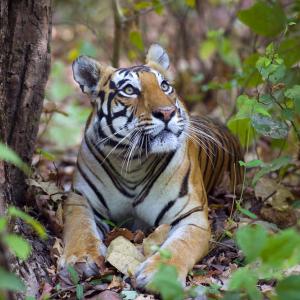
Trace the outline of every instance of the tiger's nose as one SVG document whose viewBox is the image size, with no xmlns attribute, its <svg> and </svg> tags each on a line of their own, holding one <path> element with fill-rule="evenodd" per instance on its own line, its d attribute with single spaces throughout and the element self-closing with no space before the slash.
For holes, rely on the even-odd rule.
<svg viewBox="0 0 300 300">
<path fill-rule="evenodd" d="M 154 110 L 152 113 L 153 116 L 165 122 L 171 121 L 169 120 L 175 115 L 176 111 L 176 107 L 172 106 L 168 106 L 166 107 L 160 107 Z"/>
</svg>

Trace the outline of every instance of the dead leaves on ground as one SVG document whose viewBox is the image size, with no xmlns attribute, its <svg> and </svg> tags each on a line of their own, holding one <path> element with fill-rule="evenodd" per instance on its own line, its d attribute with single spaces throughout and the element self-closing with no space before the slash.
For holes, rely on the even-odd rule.
<svg viewBox="0 0 300 300">
<path fill-rule="evenodd" d="M 196 265 L 187 278 L 187 286 L 207 286 L 216 285 L 222 290 L 226 290 L 229 279 L 233 271 L 237 269 L 243 260 L 243 255 L 236 247 L 233 237 L 237 228 L 243 224 L 261 224 L 272 232 L 277 231 L 278 227 L 283 228 L 295 224 L 299 218 L 299 210 L 294 209 L 292 205 L 295 198 L 288 188 L 272 179 L 262 178 L 257 184 L 255 189 L 247 188 L 244 192 L 243 208 L 249 209 L 260 218 L 254 220 L 234 210 L 235 197 L 223 190 L 215 193 L 210 199 L 210 214 L 214 235 L 209 254 L 201 261 L 201 265 Z M 122 299 L 120 292 L 129 295 L 126 299 L 153 300 L 155 296 L 138 294 L 134 289 L 134 281 L 127 280 L 133 275 L 138 265 L 155 251 L 154 245 L 159 246 L 165 241 L 169 233 L 170 225 L 163 224 L 146 237 L 144 232 L 140 230 L 133 232 L 126 228 L 114 228 L 106 236 L 104 242 L 108 248 L 106 260 L 102 262 L 101 275 L 80 281 L 84 292 L 84 299 Z M 35 200 L 39 211 L 47 221 L 48 227 L 56 236 L 51 252 L 51 257 L 54 265 L 48 270 L 52 282 L 42 284 L 40 300 L 49 295 L 55 299 L 67 299 L 74 298 L 76 291 L 76 285 L 70 281 L 59 282 L 57 274 L 56 263 L 63 251 L 63 245 L 60 237 L 62 230 L 62 202 L 66 195 L 54 182 L 35 178 L 27 181 L 31 191 L 31 195 Z M 268 293 L 272 290 L 273 286 L 265 283 L 260 288 Z"/>
</svg>

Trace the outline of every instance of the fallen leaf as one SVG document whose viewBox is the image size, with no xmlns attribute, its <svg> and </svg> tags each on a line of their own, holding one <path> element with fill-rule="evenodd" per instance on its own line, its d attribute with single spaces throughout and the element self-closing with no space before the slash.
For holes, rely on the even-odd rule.
<svg viewBox="0 0 300 300">
<path fill-rule="evenodd" d="M 275 181 L 275 180 L 267 178 L 261 178 L 257 183 L 255 189 L 255 194 L 257 198 L 261 198 L 264 202 L 264 204 L 267 204 L 271 206 L 275 209 L 279 211 L 283 211 L 289 209 L 290 207 L 289 203 L 287 202 L 290 200 L 294 200 L 294 196 L 293 195 L 287 188 L 280 184 Z"/>
<path fill-rule="evenodd" d="M 124 274 L 129 276 L 135 273 L 136 268 L 146 259 L 137 249 L 132 243 L 122 236 L 119 236 L 111 242 L 107 250 L 106 260 L 112 265 L 119 271 Z"/>
<path fill-rule="evenodd" d="M 61 256 L 63 252 L 63 243 L 61 239 L 55 237 L 55 241 L 53 246 L 50 252 L 51 258 L 56 262 Z"/>
<path fill-rule="evenodd" d="M 109 232 L 106 236 L 104 242 L 106 246 L 109 246 L 111 242 L 119 236 L 122 236 L 128 240 L 131 241 L 134 239 L 134 235 L 131 231 L 126 228 L 115 228 Z"/>
<path fill-rule="evenodd" d="M 148 237 L 144 239 L 143 244 L 143 252 L 146 258 L 153 254 L 154 250 L 153 251 L 153 246 L 160 246 L 166 239 L 170 230 L 171 226 L 168 224 L 162 224 L 153 231 Z"/>
<path fill-rule="evenodd" d="M 115 291 L 120 291 L 122 288 L 123 290 L 124 284 L 123 280 L 119 277 L 114 275 L 112 280 L 110 284 L 108 285 L 107 289 L 111 290 L 112 289 L 117 290 Z"/>
<path fill-rule="evenodd" d="M 46 182 L 34 180 L 35 179 L 28 179 L 26 182 L 28 185 L 37 187 L 43 190 L 43 192 L 50 196 L 51 200 L 55 202 L 56 202 L 63 199 L 63 197 L 66 193 L 57 187 L 56 183 L 51 181 Z"/>
</svg>

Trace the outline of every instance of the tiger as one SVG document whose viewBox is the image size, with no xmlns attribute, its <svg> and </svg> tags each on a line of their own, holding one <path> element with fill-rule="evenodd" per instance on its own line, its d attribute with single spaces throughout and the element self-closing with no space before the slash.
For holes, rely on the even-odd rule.
<svg viewBox="0 0 300 300">
<path fill-rule="evenodd" d="M 74 80 L 91 99 L 92 111 L 87 121 L 77 160 L 76 168 L 73 178 L 73 187 L 64 205 L 64 251 L 59 262 L 60 270 L 69 265 L 80 266 L 83 275 L 90 276 L 96 273 L 102 258 L 106 253 L 106 247 L 103 241 L 110 228 L 107 219 L 115 223 L 130 219 L 128 227 L 132 229 L 150 230 L 164 224 L 168 224 L 170 228 L 167 238 L 159 247 L 171 252 L 169 264 L 175 266 L 181 283 L 185 285 L 187 274 L 192 267 L 207 254 L 211 235 L 210 224 L 208 218 L 208 203 L 207 196 L 229 173 L 230 186 L 234 187 L 242 182 L 243 170 L 237 162 L 242 159 L 242 150 L 236 138 L 222 125 L 204 116 L 190 114 L 185 105 L 176 92 L 168 76 L 170 60 L 164 48 L 157 44 L 152 44 L 146 54 L 146 64 L 122 68 L 116 68 L 100 63 L 88 56 L 80 56 L 73 63 L 72 67 Z M 156 251 L 139 266 L 135 273 L 136 284 L 138 288 L 147 289 L 157 269 L 160 259 L 160 252 Z"/>
</svg>

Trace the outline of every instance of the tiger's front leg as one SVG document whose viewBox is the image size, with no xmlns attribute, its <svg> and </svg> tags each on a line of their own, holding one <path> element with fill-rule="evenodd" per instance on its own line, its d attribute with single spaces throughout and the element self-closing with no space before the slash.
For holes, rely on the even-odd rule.
<svg viewBox="0 0 300 300">
<path fill-rule="evenodd" d="M 207 254 L 209 245 L 210 235 L 210 229 L 207 215 L 207 211 L 198 211 L 202 208 L 196 207 L 194 209 L 190 210 L 191 214 L 182 220 L 172 228 L 167 239 L 160 248 L 162 249 L 166 249 L 171 252 L 171 258 L 167 263 L 176 267 L 180 281 L 185 285 L 186 278 L 187 274 L 198 261 Z M 144 288 L 151 280 L 158 268 L 159 263 L 162 261 L 159 253 L 156 253 L 151 256 L 141 265 L 136 274 L 137 287 Z"/>
<path fill-rule="evenodd" d="M 71 192 L 65 201 L 64 206 L 64 249 L 63 254 L 58 263 L 59 270 L 64 274 L 68 265 L 73 265 L 80 275 L 89 276 L 97 274 L 100 266 L 103 262 L 102 256 L 104 256 L 106 252 L 106 248 L 102 241 L 103 235 L 97 228 L 93 214 L 87 201 L 83 196 Z"/>
</svg>

